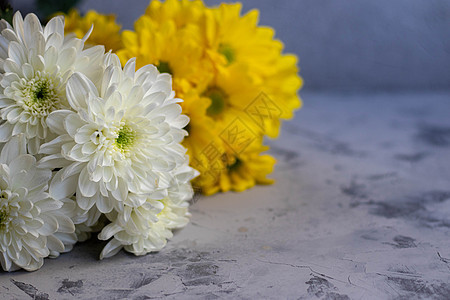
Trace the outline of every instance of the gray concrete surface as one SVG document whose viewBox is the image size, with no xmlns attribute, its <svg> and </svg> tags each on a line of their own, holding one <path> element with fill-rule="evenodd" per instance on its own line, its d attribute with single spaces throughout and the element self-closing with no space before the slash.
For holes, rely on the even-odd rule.
<svg viewBox="0 0 450 300">
<path fill-rule="evenodd" d="M 404 89 L 423 90 L 449 89 L 450 83 L 450 2 L 446 0 L 339 0 L 243 0 L 245 11 L 257 7 L 261 12 L 261 24 L 276 28 L 278 38 L 286 43 L 286 50 L 297 54 L 300 58 L 301 73 L 305 80 L 305 89 L 314 90 L 400 90 Z M 84 0 L 80 6 L 82 12 L 92 8 L 105 13 L 116 13 L 120 22 L 124 24 L 124 28 L 132 28 L 134 20 L 142 14 L 149 0 Z M 32 10 L 32 0 L 12 0 L 16 7 L 26 11 Z M 209 4 L 218 4 L 220 0 L 205 0 Z"/>
<path fill-rule="evenodd" d="M 314 93 L 303 95 L 309 101 L 293 121 L 285 124 L 280 140 L 269 142 L 279 162 L 274 175 L 276 185 L 255 188 L 243 193 L 228 193 L 200 199 L 191 207 L 192 223 L 178 233 L 163 251 L 138 258 L 122 252 L 110 259 L 98 261 L 98 255 L 104 244 L 92 241 L 76 246 L 72 252 L 53 260 L 46 260 L 43 268 L 36 272 L 0 273 L 0 299 L 151 299 L 164 297 L 170 299 L 447 299 L 450 293 L 450 167 L 448 160 L 450 153 L 450 127 L 448 94 L 411 94 L 343 95 Z"/>
</svg>

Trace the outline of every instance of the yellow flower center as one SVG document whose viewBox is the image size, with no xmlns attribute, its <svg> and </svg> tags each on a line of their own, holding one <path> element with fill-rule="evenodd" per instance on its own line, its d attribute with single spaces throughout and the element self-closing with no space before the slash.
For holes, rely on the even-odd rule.
<svg viewBox="0 0 450 300">
<path fill-rule="evenodd" d="M 235 52 L 233 48 L 230 45 L 226 44 L 220 44 L 219 47 L 218 52 L 223 55 L 226 59 L 227 60 L 227 64 L 229 65 L 235 61 Z"/>
<path fill-rule="evenodd" d="M 130 148 L 133 144 L 135 140 L 136 136 L 135 132 L 129 126 L 125 125 L 118 131 L 118 136 L 115 141 L 116 146 L 119 148 L 122 152 Z"/>
<path fill-rule="evenodd" d="M 211 104 L 208 108 L 207 110 L 207 114 L 211 116 L 215 116 L 221 113 L 222 113 L 225 108 L 226 104 L 226 101 L 228 97 L 223 90 L 217 87 L 210 87 L 203 95 L 211 99 Z"/>
<path fill-rule="evenodd" d="M 168 62 L 162 61 L 161 60 L 157 66 L 156 66 L 159 72 L 162 73 L 167 73 L 172 74 L 172 71 Z"/>
</svg>

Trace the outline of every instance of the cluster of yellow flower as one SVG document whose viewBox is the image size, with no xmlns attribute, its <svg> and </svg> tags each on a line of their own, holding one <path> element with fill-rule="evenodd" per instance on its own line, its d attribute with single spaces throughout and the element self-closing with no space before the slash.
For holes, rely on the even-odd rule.
<svg viewBox="0 0 450 300">
<path fill-rule="evenodd" d="M 242 16 L 240 3 L 225 4 L 212 8 L 206 7 L 201 0 L 167 0 L 163 2 L 152 0 L 144 14 L 135 22 L 134 31 L 121 31 L 113 17 L 90 12 L 83 17 L 72 11 L 66 18 L 66 32 L 73 32 L 80 37 L 94 24 L 94 30 L 87 43 L 102 44 L 108 49 L 116 51 L 123 63 L 133 57 L 137 57 L 137 68 L 151 63 L 156 65 L 160 72 L 172 73 L 174 89 L 178 98 L 183 99 L 182 109 L 192 119 L 186 129 L 189 133 L 184 142 L 191 160 L 191 166 L 202 174 L 193 181 L 193 186 L 205 194 L 211 194 L 221 191 L 242 191 L 255 185 L 271 183 L 267 176 L 273 169 L 275 159 L 267 154 L 261 154 L 269 148 L 263 145 L 264 136 L 275 138 L 279 133 L 281 120 L 292 118 L 294 110 L 302 105 L 297 93 L 302 84 L 298 72 L 296 55 L 283 55 L 283 44 L 274 38 L 274 29 L 267 27 L 258 26 L 258 10 L 253 10 Z"/>
</svg>

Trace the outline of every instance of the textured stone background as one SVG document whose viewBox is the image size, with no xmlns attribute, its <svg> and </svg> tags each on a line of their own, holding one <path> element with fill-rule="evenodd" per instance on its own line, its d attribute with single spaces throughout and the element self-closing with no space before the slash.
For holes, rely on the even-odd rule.
<svg viewBox="0 0 450 300">
<path fill-rule="evenodd" d="M 35 272 L 0 273 L 0 299 L 191 299 L 311 299 L 334 300 L 365 299 L 389 299 L 402 300 L 431 299 L 448 300 L 450 293 L 450 164 L 450 127 L 448 94 L 413 93 L 370 95 L 337 95 L 333 93 L 307 93 L 308 107 L 299 111 L 295 120 L 286 124 L 279 139 L 270 142 L 272 154 L 279 160 L 273 176 L 277 181 L 275 185 L 258 187 L 242 193 L 229 193 L 197 198 L 191 207 L 192 217 L 190 225 L 178 232 L 161 252 L 138 257 L 122 252 L 112 258 L 99 261 L 98 256 L 105 243 L 93 240 L 77 245 L 73 251 L 56 259 L 47 259 L 43 267 Z M 433 105 L 425 104 L 424 99 Z"/>
<path fill-rule="evenodd" d="M 261 24 L 276 28 L 278 38 L 285 42 L 287 51 L 296 53 L 300 58 L 301 73 L 305 80 L 305 90 L 396 90 L 449 89 L 450 78 L 450 1 L 445 0 L 313 0 L 244 0 L 245 11 L 257 7 L 261 12 Z M 149 0 L 85 0 L 80 6 L 81 10 L 94 9 L 107 13 L 116 13 L 120 22 L 124 24 L 124 28 L 132 28 L 134 20 L 141 15 Z M 32 7 L 31 0 L 12 0 L 16 7 L 27 12 Z M 220 0 L 205 0 L 209 4 L 218 4 Z"/>
</svg>

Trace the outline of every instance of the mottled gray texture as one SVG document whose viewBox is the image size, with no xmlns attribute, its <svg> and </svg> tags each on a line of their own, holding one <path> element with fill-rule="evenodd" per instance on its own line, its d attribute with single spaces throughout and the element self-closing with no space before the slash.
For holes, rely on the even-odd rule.
<svg viewBox="0 0 450 300">
<path fill-rule="evenodd" d="M 242 193 L 230 193 L 201 198 L 191 207 L 192 221 L 185 229 L 178 231 L 165 249 L 159 253 L 136 257 L 122 252 L 110 259 L 98 262 L 98 256 L 104 243 L 91 241 L 77 245 L 73 251 L 56 259 L 48 259 L 41 270 L 34 272 L 0 273 L 0 296 L 7 299 L 147 299 L 166 297 L 170 299 L 262 299 L 447 299 L 450 294 L 450 166 L 447 161 L 450 154 L 450 127 L 448 94 L 411 94 L 345 95 L 308 93 L 302 96 L 309 100 L 293 121 L 285 124 L 279 141 L 270 141 L 273 154 L 279 161 L 273 177 L 278 181 L 275 185 L 258 187 Z"/>
<path fill-rule="evenodd" d="M 261 12 L 261 24 L 276 28 L 278 38 L 284 41 L 287 51 L 295 53 L 300 57 L 301 74 L 305 80 L 305 89 L 336 90 L 350 90 L 449 89 L 450 83 L 450 2 L 446 0 L 338 0 L 244 0 L 245 11 L 257 7 Z M 107 13 L 116 13 L 120 22 L 127 28 L 132 28 L 134 20 L 142 14 L 149 1 L 145 0 L 126 1 L 122 0 L 86 0 L 80 6 L 82 11 L 93 9 Z M 31 0 L 13 0 L 18 8 L 29 10 Z M 218 4 L 220 0 L 205 0 L 209 4 Z"/>
</svg>

